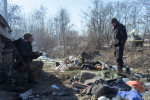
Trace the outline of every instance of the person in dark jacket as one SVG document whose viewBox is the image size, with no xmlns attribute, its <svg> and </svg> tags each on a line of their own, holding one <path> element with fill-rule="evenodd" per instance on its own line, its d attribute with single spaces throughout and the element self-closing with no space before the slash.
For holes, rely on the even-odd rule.
<svg viewBox="0 0 150 100">
<path fill-rule="evenodd" d="M 119 74 L 120 73 L 124 72 L 123 71 L 123 66 L 124 68 L 123 62 L 123 58 L 122 60 L 123 56 L 124 46 L 127 38 L 127 34 L 126 29 L 124 25 L 118 22 L 116 18 L 112 18 L 111 21 L 112 26 L 114 27 L 113 32 L 113 41 L 111 45 L 110 44 L 111 48 L 114 46 L 114 53 L 116 60 Z"/>
<path fill-rule="evenodd" d="M 38 83 L 35 79 L 40 73 L 43 67 L 43 62 L 41 61 L 33 61 L 33 59 L 35 59 L 42 55 L 42 53 L 37 52 L 33 52 L 32 47 L 33 38 L 31 34 L 29 33 L 24 33 L 23 36 L 24 40 L 23 38 L 21 42 L 18 47 L 19 48 L 17 48 L 20 55 L 20 57 L 17 57 L 17 61 L 18 61 L 17 65 L 17 69 L 22 72 L 29 72 L 29 82 L 34 83 Z"/>
</svg>

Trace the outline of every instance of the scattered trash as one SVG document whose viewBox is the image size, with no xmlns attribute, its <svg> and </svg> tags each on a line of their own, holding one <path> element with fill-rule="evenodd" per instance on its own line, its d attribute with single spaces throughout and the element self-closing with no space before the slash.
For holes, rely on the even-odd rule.
<svg viewBox="0 0 150 100">
<path fill-rule="evenodd" d="M 69 67 L 70 72 L 71 71 L 76 70 L 82 70 L 82 67 Z"/>
<path fill-rule="evenodd" d="M 56 67 L 57 67 L 61 64 L 59 62 L 56 62 Z"/>
<path fill-rule="evenodd" d="M 87 62 L 91 64 L 84 64 L 81 63 L 81 59 L 73 57 L 70 56 L 69 59 L 71 61 L 62 62 L 60 63 L 55 61 L 57 68 L 56 66 L 57 71 L 60 67 L 60 71 L 63 72 L 69 70 L 85 70 L 80 72 L 82 73 L 81 74 L 77 74 L 73 76 L 71 76 L 69 84 L 73 86 L 67 86 L 72 88 L 72 92 L 68 91 L 69 90 L 64 88 L 64 91 L 62 86 L 62 88 L 57 84 L 50 85 L 51 89 L 38 94 L 36 96 L 32 95 L 32 89 L 26 92 L 19 95 L 19 97 L 23 100 L 27 100 L 31 97 L 32 98 L 37 98 L 33 100 L 41 100 L 40 98 L 41 96 L 45 97 L 54 96 L 52 97 L 61 96 L 69 96 L 72 94 L 70 93 L 75 93 L 83 97 L 82 93 L 80 92 L 85 91 L 84 97 L 85 96 L 88 95 L 87 100 L 90 98 L 96 98 L 91 100 L 96 100 L 121 100 L 125 100 L 121 98 L 123 98 L 131 100 L 142 100 L 142 98 L 140 94 L 138 93 L 141 93 L 147 98 L 147 94 L 150 98 L 150 91 L 146 91 L 149 90 L 150 90 L 150 81 L 149 81 L 146 83 L 144 82 L 142 78 L 147 78 L 146 75 L 145 75 L 138 73 L 133 73 L 135 74 L 131 75 L 130 74 L 131 72 L 131 68 L 130 70 L 129 66 L 123 68 L 127 75 L 121 74 L 123 75 L 121 75 L 116 72 L 117 68 L 117 66 L 113 65 L 114 66 L 109 66 L 106 64 L 102 62 L 98 61 L 95 61 Z M 97 68 L 94 70 L 99 70 L 101 71 L 84 71 L 86 70 L 91 68 Z M 113 97 L 109 98 L 108 95 L 113 95 Z M 83 65 L 85 66 L 83 68 L 82 64 Z M 129 74 L 130 76 L 129 77 L 128 76 Z M 149 99 L 145 99 L 148 100 L 150 100 Z M 143 86 L 141 85 L 144 84 Z M 1 96 L 0 98 L 1 100 Z"/>
<path fill-rule="evenodd" d="M 23 100 L 27 100 L 30 94 L 31 96 L 32 93 L 32 89 L 29 90 L 19 95 L 19 97 Z"/>
<path fill-rule="evenodd" d="M 150 100 L 150 91 L 148 91 L 142 94 L 144 95 L 142 96 L 143 100 Z"/>
<path fill-rule="evenodd" d="M 112 100 L 126 100 L 124 99 L 123 99 L 119 96 L 115 96 L 117 97 L 113 97 Z"/>
<path fill-rule="evenodd" d="M 91 92 L 92 96 L 96 96 L 94 97 L 99 98 L 101 96 L 112 94 L 117 91 L 115 90 L 117 89 L 112 88 L 103 80 L 96 80 L 94 84 L 92 86 L 90 90 L 90 94 Z"/>
<path fill-rule="evenodd" d="M 102 77 L 100 78 L 106 80 L 115 79 L 119 77 L 119 74 L 115 71 L 107 70 L 104 70 L 96 72 L 96 75 Z"/>
<path fill-rule="evenodd" d="M 80 66 L 82 65 L 81 60 L 76 58 L 74 61 L 74 66 L 78 67 L 77 66 L 79 67 Z"/>
<path fill-rule="evenodd" d="M 140 82 L 139 81 L 135 81 L 131 80 L 125 76 L 119 76 L 116 72 L 109 70 L 105 70 L 103 71 L 97 72 L 83 71 L 81 72 L 81 76 L 80 81 L 80 83 L 82 78 L 82 80 L 83 83 L 87 83 L 90 82 L 89 84 L 85 84 L 73 83 L 72 86 L 74 86 L 73 90 L 76 91 L 79 89 L 83 89 L 82 92 L 84 94 L 93 94 L 90 96 L 94 96 L 95 95 L 98 100 L 109 100 L 109 99 L 105 97 L 110 94 L 115 94 L 117 91 L 118 95 L 113 98 L 110 99 L 115 100 L 122 100 L 122 98 L 128 99 L 130 100 L 134 100 L 135 97 L 135 100 L 142 100 L 141 95 L 138 94 L 140 93 L 144 93 L 146 89 L 148 89 L 149 88 L 144 88 Z M 137 73 L 133 75 L 133 77 L 137 76 L 142 78 L 144 76 L 141 74 Z M 96 81 L 101 81 L 101 85 L 99 82 L 96 86 L 95 84 L 95 88 L 93 88 Z M 145 87 L 149 87 L 150 89 L 150 83 L 145 83 Z M 100 91 L 101 92 L 96 92 L 96 91 Z M 103 81 L 101 80 L 104 79 Z M 106 96 L 104 96 L 105 94 Z M 123 78 L 124 77 L 126 78 Z M 88 87 L 90 88 L 87 88 Z M 105 92 L 106 91 L 108 92 Z M 114 92 L 111 92 L 112 91 Z"/>
<path fill-rule="evenodd" d="M 137 78 L 144 78 L 144 75 L 143 75 L 139 73 L 136 73 L 133 75 Z"/>
<path fill-rule="evenodd" d="M 108 80 L 107 83 L 109 81 L 113 81 L 109 83 L 111 84 L 113 88 L 115 88 L 119 91 L 130 91 L 132 89 L 131 86 L 127 85 L 122 79 L 122 77 L 118 77 L 117 79 Z"/>
<path fill-rule="evenodd" d="M 105 97 L 107 96 L 102 96 L 97 99 L 99 100 L 109 100 Z"/>
<path fill-rule="evenodd" d="M 133 90 L 130 91 L 118 91 L 117 94 L 119 96 L 125 98 L 129 100 L 143 100 L 141 96 L 142 95 L 137 94 L 139 93 Z"/>
<path fill-rule="evenodd" d="M 63 63 L 61 64 L 57 67 L 54 69 L 57 70 L 59 69 L 61 71 L 68 71 L 69 70 L 69 66 Z"/>
<path fill-rule="evenodd" d="M 50 86 L 55 89 L 60 90 L 60 88 L 54 84 L 55 85 Z"/>
<path fill-rule="evenodd" d="M 79 76 L 78 74 L 76 75 L 70 79 L 70 84 L 72 84 L 74 82 L 78 83 L 79 81 L 80 74 Z"/>
<path fill-rule="evenodd" d="M 130 86 L 131 86 L 138 91 L 138 93 L 146 92 L 145 91 L 145 89 L 139 81 L 129 81 L 125 83 Z"/>
<path fill-rule="evenodd" d="M 149 90 L 150 88 L 150 82 L 146 83 L 145 84 L 145 88 Z"/>
<path fill-rule="evenodd" d="M 85 82 L 85 80 L 94 78 L 96 76 L 94 72 L 86 71 L 81 71 L 81 77 L 80 82 L 83 83 Z"/>
<path fill-rule="evenodd" d="M 76 92 L 78 92 L 80 91 L 76 88 L 74 88 L 72 89 Z"/>
<path fill-rule="evenodd" d="M 123 59 L 125 59 L 129 56 L 123 56 Z"/>
<path fill-rule="evenodd" d="M 95 76 L 94 78 L 85 80 L 84 85 L 93 85 L 91 84 L 95 83 L 96 80 L 100 80 L 102 78 L 99 76 Z"/>
<path fill-rule="evenodd" d="M 117 70 L 117 66 L 115 66 L 113 65 L 111 69 L 112 71 L 116 71 Z"/>
<path fill-rule="evenodd" d="M 72 86 L 73 86 L 80 89 L 84 89 L 88 87 L 89 86 L 77 83 L 73 83 Z"/>
<path fill-rule="evenodd" d="M 68 59 L 70 61 L 74 61 L 76 58 L 73 56 L 69 56 Z"/>
<path fill-rule="evenodd" d="M 125 82 L 131 81 L 129 78 L 123 78 L 121 79 Z"/>
<path fill-rule="evenodd" d="M 63 91 L 59 93 L 58 92 L 57 96 L 67 96 L 71 95 L 71 94 Z"/>
</svg>

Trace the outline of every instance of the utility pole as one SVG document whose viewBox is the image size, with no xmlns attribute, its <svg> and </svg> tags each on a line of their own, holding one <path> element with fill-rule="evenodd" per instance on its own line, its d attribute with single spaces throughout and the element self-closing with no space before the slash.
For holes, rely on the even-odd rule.
<svg viewBox="0 0 150 100">
<path fill-rule="evenodd" d="M 7 0 L 3 0 L 4 2 L 4 16 L 6 21 L 8 21 L 7 10 Z"/>
</svg>

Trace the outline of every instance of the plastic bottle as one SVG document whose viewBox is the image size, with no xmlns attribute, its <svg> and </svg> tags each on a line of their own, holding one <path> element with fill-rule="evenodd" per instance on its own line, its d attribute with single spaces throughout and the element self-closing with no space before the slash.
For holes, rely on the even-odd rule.
<svg viewBox="0 0 150 100">
<path fill-rule="evenodd" d="M 109 100 L 105 97 L 107 96 L 102 96 L 97 99 L 99 100 Z"/>
</svg>

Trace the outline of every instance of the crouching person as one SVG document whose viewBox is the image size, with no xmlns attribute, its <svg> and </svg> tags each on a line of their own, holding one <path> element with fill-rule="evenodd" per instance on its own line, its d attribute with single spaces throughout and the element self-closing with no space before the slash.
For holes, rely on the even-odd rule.
<svg viewBox="0 0 150 100">
<path fill-rule="evenodd" d="M 35 59 L 42 55 L 42 53 L 38 52 L 33 52 L 32 47 L 33 38 L 31 34 L 29 33 L 24 33 L 23 36 L 23 38 L 21 42 L 17 48 L 17 49 L 19 53 L 20 57 L 16 57 L 19 58 L 15 60 L 17 61 L 16 67 L 18 71 L 23 72 L 27 72 L 29 73 L 28 80 L 30 83 L 34 83 L 36 84 L 39 82 L 36 79 L 40 73 L 43 67 L 43 62 L 41 61 L 33 61 L 33 59 Z"/>
</svg>

